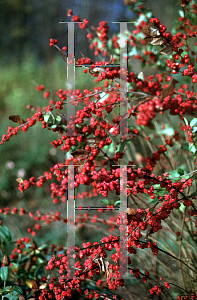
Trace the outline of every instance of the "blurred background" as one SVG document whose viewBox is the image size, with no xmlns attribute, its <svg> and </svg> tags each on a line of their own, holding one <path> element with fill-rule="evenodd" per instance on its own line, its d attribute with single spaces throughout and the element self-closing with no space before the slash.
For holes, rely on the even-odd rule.
<svg viewBox="0 0 197 300">
<path fill-rule="evenodd" d="M 107 20 L 109 25 L 109 36 L 119 32 L 119 24 L 112 24 L 113 21 L 135 21 L 136 15 L 123 4 L 123 0 L 101 0 L 97 1 L 87 0 L 75 0 L 71 1 L 49 0 L 42 1 L 36 0 L 0 0 L 0 7 L 0 87 L 0 135 L 7 133 L 8 126 L 17 126 L 9 119 L 9 115 L 20 115 L 24 120 L 31 116 L 35 113 L 27 109 L 27 105 L 45 107 L 49 101 L 43 97 L 43 93 L 36 91 L 36 85 L 44 85 L 46 90 L 50 90 L 50 98 L 57 100 L 56 91 L 60 89 L 66 90 L 66 65 L 55 48 L 49 46 L 49 38 L 59 39 L 59 47 L 67 46 L 67 25 L 57 23 L 61 21 L 70 21 L 71 17 L 67 17 L 67 9 L 72 9 L 74 15 L 79 15 L 81 20 L 87 17 L 90 25 L 97 27 L 100 21 Z M 50 197 L 50 187 L 47 183 L 43 189 L 32 188 L 21 194 L 18 190 L 17 178 L 27 179 L 33 176 L 38 177 L 59 161 L 63 161 L 63 155 L 60 150 L 54 149 L 50 142 L 58 137 L 56 133 L 42 129 L 40 123 L 24 133 L 20 132 L 8 142 L 0 146 L 0 207 L 24 207 L 28 211 L 45 210 L 46 205 L 48 210 L 58 210 L 58 206 L 54 206 Z M 160 21 L 168 25 L 168 31 L 172 28 L 173 20 L 178 17 L 179 0 L 150 0 L 145 2 L 145 6 L 153 9 L 154 17 L 158 17 Z M 94 53 L 89 48 L 86 38 L 87 31 L 79 29 L 77 24 L 75 30 L 76 60 L 81 56 L 81 52 L 95 61 Z M 93 76 L 88 75 L 88 81 L 86 76 L 78 76 L 82 70 L 76 69 L 76 87 L 82 90 L 87 87 L 90 91 L 94 86 Z M 24 226 L 19 229 L 21 234 L 26 233 L 26 229 L 22 230 Z M 13 217 L 13 228 L 16 220 Z M 29 220 L 27 216 L 27 223 L 29 226 Z"/>
</svg>

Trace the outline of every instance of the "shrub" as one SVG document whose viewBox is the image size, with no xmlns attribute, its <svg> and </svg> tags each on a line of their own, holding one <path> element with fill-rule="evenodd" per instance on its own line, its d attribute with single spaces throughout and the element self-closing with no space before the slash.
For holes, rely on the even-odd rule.
<svg viewBox="0 0 197 300">
<path fill-rule="evenodd" d="M 197 6 L 191 0 L 181 0 L 180 18 L 176 22 L 171 34 L 166 31 L 167 25 L 152 17 L 151 11 L 144 8 L 143 1 L 124 1 L 138 16 L 135 29 L 130 33 L 127 42 L 123 31 L 108 39 L 108 26 L 107 21 L 100 22 L 98 28 L 89 28 L 88 20 L 84 19 L 79 25 L 82 30 L 87 29 L 87 38 L 94 53 L 98 60 L 94 62 L 84 55 L 76 61 L 76 65 L 84 67 L 83 76 L 88 78 L 83 90 L 59 89 L 56 93 L 58 100 L 50 99 L 47 107 L 43 111 L 39 106 L 31 118 L 24 120 L 18 115 L 11 115 L 8 119 L 19 124 L 14 128 L 9 126 L 7 134 L 2 135 L 1 146 L 20 131 L 31 133 L 31 127 L 40 121 L 43 129 L 55 132 L 58 137 L 50 143 L 65 153 L 65 161 L 59 161 L 52 167 L 37 178 L 33 177 L 25 180 L 18 178 L 20 192 L 23 193 L 34 186 L 41 189 L 50 181 L 52 204 L 68 203 L 66 218 L 64 211 L 46 212 L 29 212 L 17 207 L 1 209 L 1 225 L 0 230 L 2 250 L 1 285 L 2 298 L 18 299 L 65 299 L 69 298 L 88 299 L 134 299 L 153 298 L 158 295 L 158 299 L 197 299 L 196 290 L 196 280 L 197 268 L 195 260 L 197 239 L 195 166 L 197 150 L 197 120 L 196 116 L 197 94 L 194 87 L 197 81 L 196 60 L 195 51 L 197 44 L 192 41 L 197 34 L 195 22 L 197 11 Z M 67 243 L 47 245 L 32 239 L 40 231 L 45 223 L 48 225 L 56 221 L 68 228 Z M 10 214 L 28 215 L 34 222 L 34 226 L 27 228 L 28 236 L 20 238 L 12 244 L 10 229 L 3 224 L 5 216 L 11 218 Z M 127 58 L 141 61 L 141 67 L 155 67 L 154 75 L 137 74 L 129 61 L 127 70 Z M 56 47 L 65 61 L 72 65 L 75 58 L 67 52 L 67 47 L 59 48 L 57 39 L 50 39 L 50 46 Z M 91 241 L 75 243 L 72 239 L 74 230 L 83 233 L 91 229 Z M 70 103 L 77 109 L 75 115 L 65 114 L 65 106 Z M 49 99 L 50 93 L 43 85 L 38 85 L 37 91 L 43 93 L 44 98 Z M 81 19 L 69 10 L 68 16 L 72 16 L 72 22 L 77 22 Z M 92 91 L 88 89 L 90 78 L 94 79 L 95 86 Z M 94 235 L 99 229 L 102 235 L 99 241 Z M 10 256 L 5 252 L 12 247 Z M 101 200 L 98 207 L 95 199 Z M 101 82 L 105 84 L 97 86 Z"/>
</svg>

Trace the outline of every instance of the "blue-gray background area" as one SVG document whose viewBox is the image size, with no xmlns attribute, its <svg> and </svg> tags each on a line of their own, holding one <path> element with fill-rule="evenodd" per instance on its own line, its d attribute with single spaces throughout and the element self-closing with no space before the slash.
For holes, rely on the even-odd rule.
<svg viewBox="0 0 197 300">
<path fill-rule="evenodd" d="M 0 0 L 0 54 L 3 59 L 2 63 L 7 64 L 12 63 L 12 59 L 16 58 L 20 64 L 23 59 L 24 55 L 27 51 L 37 57 L 39 61 L 48 62 L 53 58 L 53 53 L 49 46 L 49 38 L 58 38 L 60 47 L 66 46 L 67 40 L 67 30 L 66 25 L 57 23 L 60 21 L 71 21 L 71 18 L 66 16 L 68 9 L 72 9 L 74 15 L 79 15 L 81 19 L 87 18 L 90 25 L 98 26 L 99 22 L 104 20 L 108 21 L 110 27 L 109 34 L 119 32 L 119 25 L 111 23 L 115 21 L 132 21 L 137 18 L 127 6 L 123 5 L 123 0 L 75 0 L 71 1 L 67 0 L 63 1 L 59 0 Z M 178 7 L 179 0 L 146 0 L 144 6 L 153 10 L 154 16 L 159 18 L 164 23 L 168 22 L 168 30 L 170 30 L 174 17 L 174 5 Z M 90 56 L 87 41 L 85 37 L 88 31 L 84 30 L 79 30 L 78 25 L 76 28 L 76 48 Z"/>
<path fill-rule="evenodd" d="M 1 39 L 0 48 L 0 55 L 4 57 L 3 62 L 5 64 L 10 64 L 15 57 L 20 62 L 21 62 L 26 51 L 36 56 L 41 61 L 47 62 L 51 60 L 54 53 L 51 50 L 49 46 L 49 38 L 58 38 L 60 47 L 67 46 L 67 25 L 57 23 L 60 21 L 71 21 L 71 17 L 67 17 L 68 8 L 73 10 L 73 15 L 79 15 L 81 19 L 87 18 L 90 24 L 96 27 L 98 26 L 100 21 L 107 20 L 110 27 L 109 34 L 113 32 L 114 33 L 119 31 L 119 24 L 112 24 L 112 21 L 130 21 L 134 15 L 131 11 L 127 9 L 127 6 L 123 5 L 123 0 L 113 0 L 108 1 L 102 0 L 97 1 L 87 0 L 62 1 L 54 0 L 53 1 L 49 0 L 42 1 L 34 0 L 4 0 L 0 2 L 0 35 Z M 78 25 L 76 25 L 76 46 L 80 51 L 90 55 L 89 47 L 86 38 L 87 30 L 79 30 Z"/>
</svg>

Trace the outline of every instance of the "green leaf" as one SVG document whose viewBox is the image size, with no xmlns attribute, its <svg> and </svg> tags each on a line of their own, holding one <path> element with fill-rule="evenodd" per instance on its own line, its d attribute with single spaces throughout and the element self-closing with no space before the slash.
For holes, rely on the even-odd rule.
<svg viewBox="0 0 197 300">
<path fill-rule="evenodd" d="M 197 127 L 195 125 L 192 130 L 193 134 L 194 133 L 197 131 Z"/>
<path fill-rule="evenodd" d="M 108 92 L 107 94 L 104 92 L 103 91 L 100 95 L 100 101 L 101 103 L 105 101 L 103 100 L 106 100 L 109 96 Z"/>
<path fill-rule="evenodd" d="M 57 126 L 58 125 L 53 125 L 49 128 L 55 129 Z"/>
<path fill-rule="evenodd" d="M 190 122 L 190 126 L 194 127 L 193 126 L 197 123 L 197 118 L 195 118 Z"/>
<path fill-rule="evenodd" d="M 166 128 L 160 131 L 161 133 L 166 135 L 170 136 L 174 134 L 174 132 L 173 128 L 166 126 Z"/>
<path fill-rule="evenodd" d="M 5 241 L 7 242 L 11 242 L 11 234 L 9 230 L 6 226 L 0 226 L 0 234 Z"/>
<path fill-rule="evenodd" d="M 4 298 L 5 300 L 8 299 L 12 298 L 11 297 L 10 293 L 6 294 L 5 293 Z"/>
<path fill-rule="evenodd" d="M 182 202 L 179 208 L 180 211 L 183 212 L 185 211 L 185 207 L 183 203 Z"/>
<path fill-rule="evenodd" d="M 178 177 L 183 175 L 187 173 L 183 165 L 182 164 L 179 168 L 173 171 L 172 170 L 169 174 L 172 172 L 172 173 L 175 172 L 175 173 Z"/>
<path fill-rule="evenodd" d="M 188 151 L 189 149 L 189 145 L 190 144 L 186 143 L 182 145 L 181 148 L 183 150 Z"/>
<path fill-rule="evenodd" d="M 140 72 L 137 77 L 139 79 L 143 80 L 144 82 L 144 73 L 142 72 Z"/>
<path fill-rule="evenodd" d="M 196 153 L 196 148 L 194 144 L 191 144 L 189 147 L 189 151 L 193 153 Z"/>
<path fill-rule="evenodd" d="M 9 292 L 12 287 L 13 286 L 9 286 L 7 285 L 4 289 L 3 287 L 3 292 Z"/>
<path fill-rule="evenodd" d="M 23 289 L 21 287 L 17 286 L 15 286 L 12 290 L 12 291 L 14 294 L 18 294 L 23 295 Z"/>
<path fill-rule="evenodd" d="M 177 170 L 172 170 L 174 171 L 170 171 L 169 174 L 169 178 L 174 177 L 180 177 L 179 172 L 178 174 Z"/>
<path fill-rule="evenodd" d="M 184 12 L 181 10 L 179 10 L 179 14 L 183 19 L 184 15 Z"/>
<path fill-rule="evenodd" d="M 46 244 L 44 244 L 40 246 L 39 245 L 38 250 L 42 250 L 47 247 L 49 246 Z"/>
<path fill-rule="evenodd" d="M 109 204 L 109 200 L 107 199 L 101 199 L 100 202 L 107 205 Z"/>
<path fill-rule="evenodd" d="M 109 205 L 114 205 L 114 199 L 113 199 L 109 201 L 108 204 Z"/>
<path fill-rule="evenodd" d="M 114 205 L 116 207 L 120 205 L 121 201 L 119 200 L 115 202 Z"/>
<path fill-rule="evenodd" d="M 46 267 L 46 264 L 44 263 L 40 263 L 36 268 L 34 271 L 34 278 L 36 278 L 38 273 L 40 269 L 42 270 L 45 265 Z"/>
<path fill-rule="evenodd" d="M 172 179 L 177 180 L 181 178 L 185 178 L 186 179 L 190 177 L 187 174 L 187 170 L 185 166 L 183 165 L 181 165 L 179 169 L 175 170 L 169 172 L 169 179 Z"/>
<path fill-rule="evenodd" d="M 114 142 L 113 142 L 109 145 L 108 149 L 108 153 L 113 154 L 114 152 Z"/>
<path fill-rule="evenodd" d="M 156 190 L 156 194 L 159 196 L 163 196 L 162 197 L 166 194 L 167 194 L 167 193 L 166 189 L 161 189 L 157 191 Z"/>
<path fill-rule="evenodd" d="M 158 202 L 158 197 L 157 196 L 153 199 L 150 198 L 149 201 L 150 205 L 152 202 L 154 204 Z"/>
<path fill-rule="evenodd" d="M 146 16 L 142 14 L 141 14 L 137 21 L 135 23 L 136 26 L 140 24 L 142 21 L 146 21 Z M 139 3 L 138 4 L 139 6 Z"/>
<path fill-rule="evenodd" d="M 12 300 L 18 300 L 19 299 L 17 294 L 15 294 L 8 299 Z"/>
<path fill-rule="evenodd" d="M 130 56 L 133 56 L 137 54 L 137 50 L 136 47 L 132 47 L 131 51 L 127 54 Z"/>
<path fill-rule="evenodd" d="M 188 121 L 184 116 L 184 120 L 186 124 L 187 125 L 188 125 Z"/>
<path fill-rule="evenodd" d="M 52 121 L 52 117 L 51 114 L 47 114 L 45 115 L 44 116 L 44 120 L 47 124 L 52 123 L 53 119 Z"/>
<path fill-rule="evenodd" d="M 177 169 L 178 174 L 182 176 L 183 174 L 184 176 L 184 170 L 180 168 Z"/>
<path fill-rule="evenodd" d="M 40 253 L 37 254 L 36 252 L 35 255 L 37 258 L 37 260 L 36 260 L 39 264 L 44 263 L 45 263 L 45 257 Z"/>
<path fill-rule="evenodd" d="M 61 116 L 57 115 L 59 116 L 56 116 L 55 120 L 58 124 L 62 121 Z"/>
<path fill-rule="evenodd" d="M 7 281 L 8 277 L 8 268 L 6 265 L 5 267 L 1 267 L 1 278 L 3 281 Z"/>
<path fill-rule="evenodd" d="M 152 12 L 148 12 L 146 15 L 146 16 L 149 20 L 152 16 Z"/>
<path fill-rule="evenodd" d="M 120 147 L 119 146 L 119 151 L 121 154 L 124 150 L 125 146 L 128 142 L 129 141 L 124 141 L 119 145 Z"/>
<path fill-rule="evenodd" d="M 65 125 L 61 125 L 61 129 L 62 128 L 65 130 L 67 130 L 67 126 Z"/>
</svg>

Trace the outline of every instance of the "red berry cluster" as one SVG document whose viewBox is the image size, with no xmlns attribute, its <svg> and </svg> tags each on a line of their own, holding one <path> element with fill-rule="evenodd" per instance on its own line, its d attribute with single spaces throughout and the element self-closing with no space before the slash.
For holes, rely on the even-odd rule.
<svg viewBox="0 0 197 300">
<path fill-rule="evenodd" d="M 86 25 L 90 22 L 86 19 L 85 20 L 84 18 L 83 23 L 79 23 L 79 27 L 82 29 L 84 29 L 88 26 Z"/>
<path fill-rule="evenodd" d="M 192 1 L 190 0 L 180 0 L 181 4 L 181 6 L 185 7 L 187 5 Z"/>
<path fill-rule="evenodd" d="M 150 295 L 154 295 L 155 296 L 160 294 L 161 293 L 161 289 L 157 286 L 154 286 L 154 287 L 150 289 Z"/>
<path fill-rule="evenodd" d="M 51 37 L 50 42 L 50 44 L 48 45 L 53 46 L 58 44 L 58 40 L 56 39 L 52 39 Z"/>
</svg>

